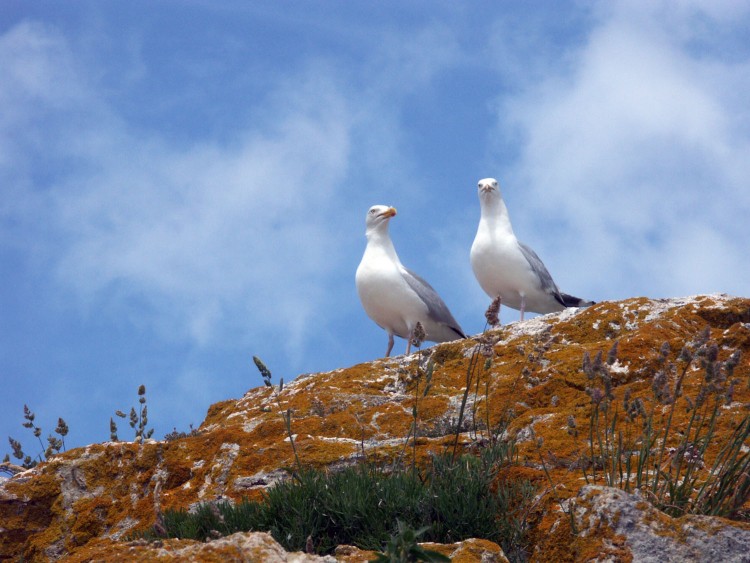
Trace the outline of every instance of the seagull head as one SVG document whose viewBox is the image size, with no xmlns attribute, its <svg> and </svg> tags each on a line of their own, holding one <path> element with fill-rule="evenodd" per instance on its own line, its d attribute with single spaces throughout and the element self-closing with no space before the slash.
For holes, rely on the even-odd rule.
<svg viewBox="0 0 750 563">
<path fill-rule="evenodd" d="M 383 205 L 375 205 L 368 210 L 366 218 L 366 226 L 368 231 L 387 225 L 390 219 L 397 214 L 396 208 Z"/>
<path fill-rule="evenodd" d="M 478 185 L 478 191 L 480 198 L 483 196 L 489 196 L 493 194 L 500 195 L 500 191 L 499 184 L 497 180 L 493 178 L 487 178 L 479 180 Z"/>
</svg>

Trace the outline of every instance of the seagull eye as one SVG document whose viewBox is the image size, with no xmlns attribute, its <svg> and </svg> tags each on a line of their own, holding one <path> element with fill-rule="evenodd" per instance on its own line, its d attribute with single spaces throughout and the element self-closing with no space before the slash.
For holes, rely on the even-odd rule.
<svg viewBox="0 0 750 563">
<path fill-rule="evenodd" d="M 481 188 L 482 187 L 482 183 L 480 183 L 482 182 L 478 183 L 478 187 Z"/>
</svg>

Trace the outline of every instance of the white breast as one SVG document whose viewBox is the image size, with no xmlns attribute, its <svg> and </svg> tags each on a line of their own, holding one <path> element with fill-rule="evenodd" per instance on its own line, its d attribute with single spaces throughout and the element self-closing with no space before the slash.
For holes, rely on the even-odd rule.
<svg viewBox="0 0 750 563">
<path fill-rule="evenodd" d="M 542 290 L 539 278 L 533 271 L 521 250 L 515 237 L 506 233 L 501 237 L 490 231 L 481 220 L 480 225 L 471 250 L 471 261 L 474 274 L 483 290 L 493 299 L 499 295 L 502 299 L 502 304 L 516 309 L 520 309 L 522 296 L 526 297 L 526 310 L 544 313 L 560 310 L 564 308 L 550 294 Z"/>
<path fill-rule="evenodd" d="M 380 326 L 398 336 L 407 338 L 417 319 L 427 317 L 427 307 L 419 298 L 404 279 L 400 271 L 400 265 L 396 263 L 385 253 L 368 246 L 356 273 L 356 287 L 363 306 L 369 317 Z"/>
</svg>

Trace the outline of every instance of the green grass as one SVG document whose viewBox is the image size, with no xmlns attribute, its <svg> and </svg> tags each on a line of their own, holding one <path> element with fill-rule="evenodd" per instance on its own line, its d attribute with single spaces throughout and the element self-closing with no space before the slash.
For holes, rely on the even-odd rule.
<svg viewBox="0 0 750 563">
<path fill-rule="evenodd" d="M 451 454 L 435 456 L 427 468 L 420 472 L 407 469 L 389 472 L 362 464 L 333 473 L 307 469 L 295 474 L 292 478 L 269 489 L 261 502 L 243 501 L 234 505 L 227 502 L 200 505 L 193 514 L 183 511 L 169 511 L 164 514 L 165 536 L 205 540 L 241 531 L 268 531 L 288 551 L 304 551 L 311 541 L 315 553 L 330 553 L 340 544 L 355 545 L 363 549 L 380 550 L 402 531 L 398 524 L 421 532 L 420 541 L 451 543 L 474 537 L 487 539 L 499 543 L 512 560 L 526 560 L 526 521 L 524 507 L 528 506 L 535 491 L 528 482 L 508 483 L 493 486 L 498 469 L 509 462 L 512 447 L 506 443 L 489 448 L 480 456 L 462 455 L 453 462 Z"/>
</svg>

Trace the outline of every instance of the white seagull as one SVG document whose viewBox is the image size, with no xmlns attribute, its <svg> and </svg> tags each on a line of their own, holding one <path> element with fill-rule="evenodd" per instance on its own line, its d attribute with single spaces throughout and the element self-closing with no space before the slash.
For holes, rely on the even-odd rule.
<svg viewBox="0 0 750 563">
<path fill-rule="evenodd" d="M 443 301 L 429 283 L 401 264 L 388 232 L 389 220 L 396 215 L 396 209 L 385 205 L 375 205 L 368 210 L 366 218 L 366 249 L 356 272 L 356 285 L 359 296 L 367 315 L 388 333 L 388 346 L 385 356 L 389 356 L 394 344 L 394 334 L 407 340 L 406 354 L 410 354 L 412 335 L 418 321 L 425 333 L 425 340 L 436 342 L 450 341 L 467 337 Z"/>
<path fill-rule="evenodd" d="M 481 216 L 476 236 L 471 249 L 471 263 L 475 276 L 483 290 L 493 299 L 499 297 L 501 304 L 520 310 L 520 320 L 523 321 L 525 311 L 544 313 L 560 311 L 567 307 L 580 307 L 595 304 L 561 292 L 537 254 L 528 246 L 517 240 L 511 224 L 507 208 L 503 200 L 497 179 L 488 178 L 478 181 L 478 192 L 481 209 Z"/>
</svg>

